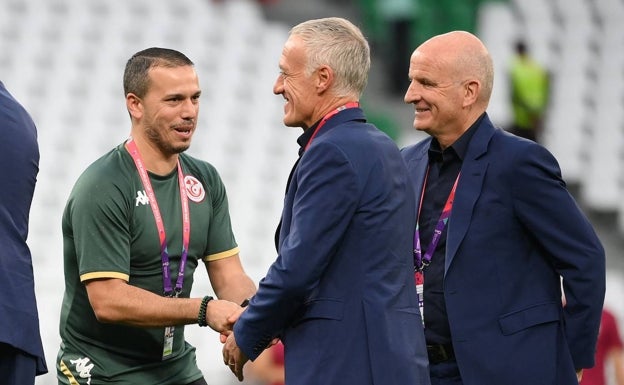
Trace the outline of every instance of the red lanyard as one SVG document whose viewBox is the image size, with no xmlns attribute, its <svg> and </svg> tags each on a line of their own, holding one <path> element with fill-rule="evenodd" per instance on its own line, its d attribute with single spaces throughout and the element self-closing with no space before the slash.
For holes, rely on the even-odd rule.
<svg viewBox="0 0 624 385">
<path fill-rule="evenodd" d="M 428 168 L 424 179 L 419 206 L 415 233 L 414 238 L 414 261 L 416 270 L 420 271 L 430 264 L 433 255 L 440 239 L 442 232 L 448 221 L 452 208 L 455 194 L 461 171 L 457 176 L 439 219 L 434 230 L 433 236 L 424 256 L 422 256 L 422 251 L 420 239 L 419 223 L 422 206 L 424 198 L 424 194 L 428 177 L 429 169 Z"/>
<path fill-rule="evenodd" d="M 304 149 L 305 151 L 309 147 L 313 139 L 317 134 L 326 122 L 328 120 L 339 112 L 351 108 L 359 108 L 359 102 L 349 102 L 344 105 L 339 107 L 325 115 L 317 126 L 310 138 Z"/>
<path fill-rule="evenodd" d="M 130 137 L 127 143 L 128 150 L 133 159 L 152 209 L 159 237 L 161 254 L 164 292 L 165 296 L 178 296 L 182 291 L 186 261 L 188 256 L 188 249 L 190 241 L 190 213 L 183 173 L 178 159 L 177 163 L 179 190 L 182 209 L 183 233 L 182 251 L 180 261 L 179 269 L 174 292 L 172 287 L 171 276 L 169 266 L 169 256 L 167 248 L 166 234 L 161 214 L 149 176 L 135 142 Z"/>
</svg>

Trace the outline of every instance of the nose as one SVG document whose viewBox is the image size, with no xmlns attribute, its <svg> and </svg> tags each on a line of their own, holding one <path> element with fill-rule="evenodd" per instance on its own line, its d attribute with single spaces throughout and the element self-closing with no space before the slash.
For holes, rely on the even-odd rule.
<svg viewBox="0 0 624 385">
<path fill-rule="evenodd" d="M 404 102 L 408 104 L 416 103 L 420 98 L 420 94 L 418 91 L 418 86 L 416 82 L 412 81 L 409 85 L 404 97 Z"/>
<path fill-rule="evenodd" d="M 273 92 L 275 95 L 279 95 L 283 93 L 284 92 L 283 77 L 281 74 L 279 74 L 273 86 Z"/>
<path fill-rule="evenodd" d="M 181 113 L 182 117 L 186 119 L 189 118 L 194 118 L 197 116 L 199 107 L 199 101 L 191 98 L 185 100 L 184 101 L 181 108 Z"/>
</svg>

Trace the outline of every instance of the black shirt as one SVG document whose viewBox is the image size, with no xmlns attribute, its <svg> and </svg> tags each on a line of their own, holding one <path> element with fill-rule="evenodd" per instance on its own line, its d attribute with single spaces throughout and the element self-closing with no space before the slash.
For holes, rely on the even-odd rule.
<svg viewBox="0 0 624 385">
<path fill-rule="evenodd" d="M 429 245 L 445 204 L 459 173 L 471 139 L 476 129 L 483 117 L 483 114 L 467 131 L 450 146 L 442 150 L 438 141 L 434 138 L 431 143 L 428 153 L 429 157 L 429 169 L 424 188 L 424 195 L 419 217 L 420 238 L 423 256 Z M 450 218 L 443 231 L 429 266 L 424 269 L 424 305 L 425 335 L 427 344 L 447 344 L 451 342 L 451 336 L 443 291 L 443 282 L 444 278 L 447 228 L 451 220 Z"/>
</svg>

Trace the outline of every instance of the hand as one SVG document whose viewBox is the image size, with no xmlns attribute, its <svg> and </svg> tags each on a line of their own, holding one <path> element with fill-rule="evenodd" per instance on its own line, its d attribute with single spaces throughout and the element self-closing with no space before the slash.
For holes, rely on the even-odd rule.
<svg viewBox="0 0 624 385">
<path fill-rule="evenodd" d="M 248 360 L 248 357 L 241 351 L 236 342 L 235 335 L 232 331 L 227 338 L 225 344 L 223 348 L 223 357 L 225 365 L 227 365 L 241 383 L 244 379 L 243 372 L 243 368 L 245 364 Z"/>
<path fill-rule="evenodd" d="M 231 323 L 232 326 L 237 321 L 240 316 L 245 310 L 247 308 L 241 307 L 239 307 L 239 309 L 233 313 L 227 318 L 227 322 Z M 221 332 L 220 337 L 220 341 L 223 345 L 226 342 L 227 338 L 231 333 L 231 326 L 230 329 L 225 331 Z"/>
<path fill-rule="evenodd" d="M 240 314 L 240 306 L 237 304 L 229 301 L 216 299 L 209 302 L 206 311 L 206 320 L 209 326 L 214 330 L 220 333 L 225 333 L 231 331 L 233 326 L 234 322 L 229 320 L 233 314 Z"/>
<path fill-rule="evenodd" d="M 577 378 L 579 383 L 581 382 L 583 375 L 583 369 L 580 369 L 576 371 Z"/>
</svg>

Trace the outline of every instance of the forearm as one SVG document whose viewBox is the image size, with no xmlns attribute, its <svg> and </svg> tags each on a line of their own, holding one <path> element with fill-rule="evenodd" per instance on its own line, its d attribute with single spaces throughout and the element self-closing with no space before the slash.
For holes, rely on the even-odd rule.
<svg viewBox="0 0 624 385">
<path fill-rule="evenodd" d="M 611 353 L 612 359 L 615 375 L 615 380 L 616 378 L 615 384 L 620 385 L 624 385 L 624 353 L 620 347 Z"/>
<path fill-rule="evenodd" d="M 206 263 L 207 272 L 213 289 L 218 298 L 234 302 L 238 304 L 254 295 L 256 291 L 255 283 L 251 279 L 245 272 L 240 261 L 238 254 L 232 256 L 214 261 L 210 261 Z"/>
<path fill-rule="evenodd" d="M 141 327 L 159 327 L 197 323 L 201 298 L 174 298 L 160 296 L 148 291 L 117 280 L 101 280 L 87 283 L 87 290 L 92 307 L 98 320 L 105 323 L 121 323 Z"/>
<path fill-rule="evenodd" d="M 245 300 L 250 298 L 256 293 L 256 287 L 254 283 L 245 273 L 232 276 L 228 279 L 228 284 L 219 287 L 213 286 L 213 287 L 218 298 L 234 302 L 239 304 Z"/>
</svg>

